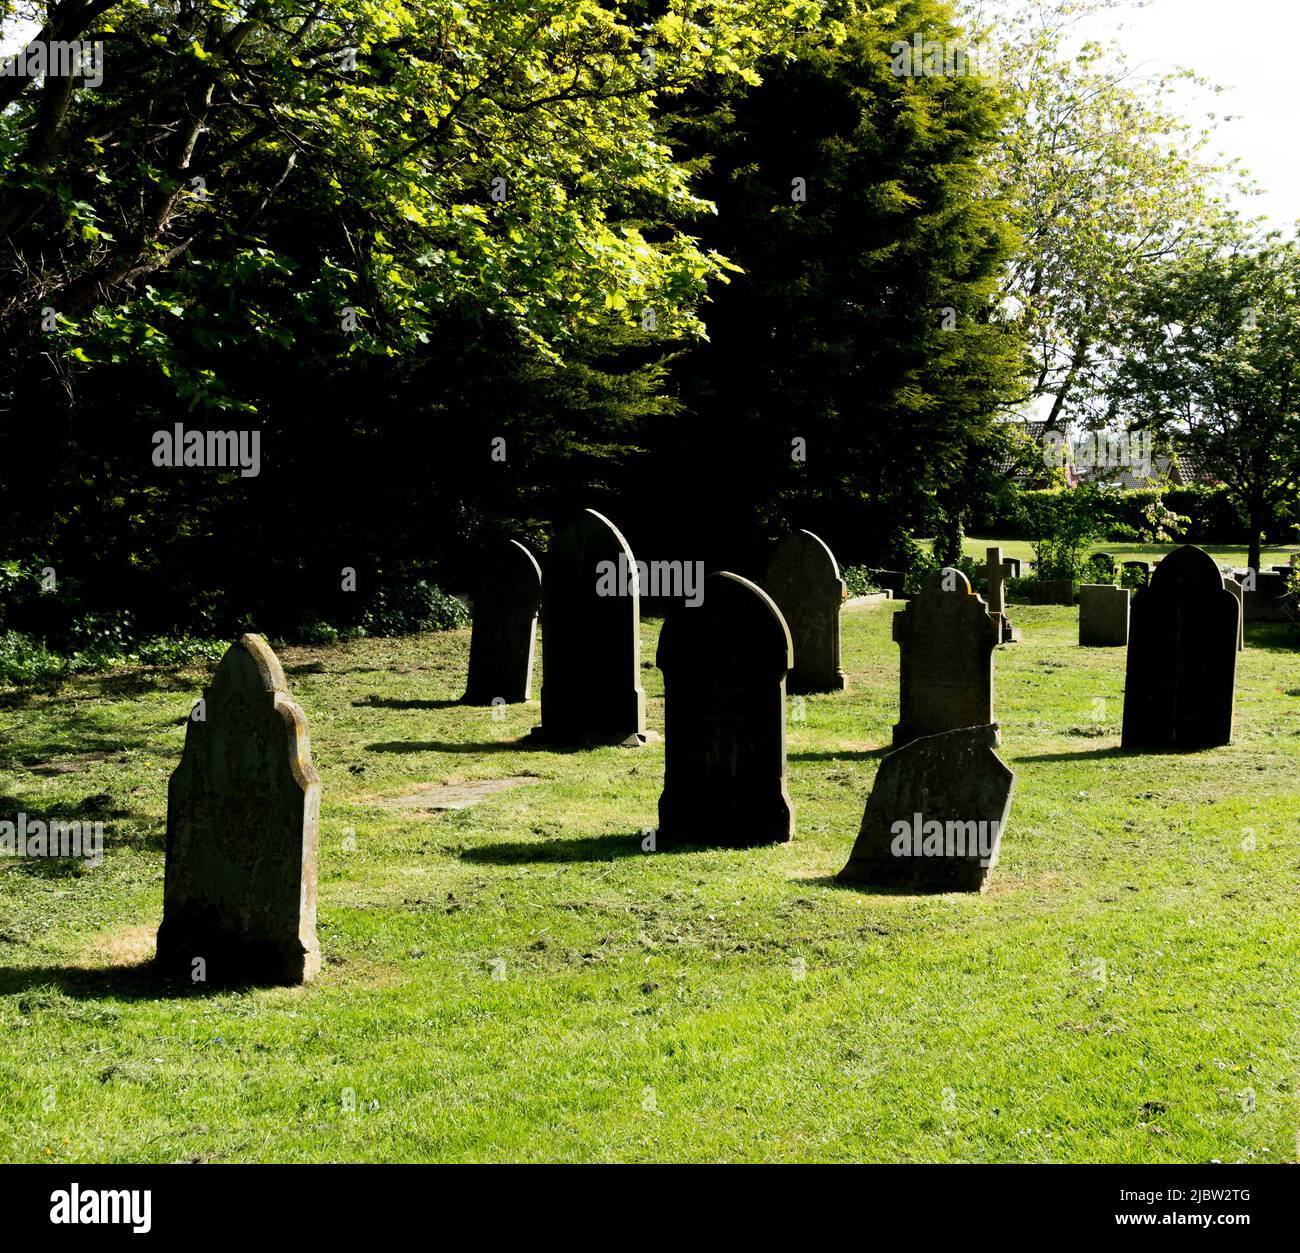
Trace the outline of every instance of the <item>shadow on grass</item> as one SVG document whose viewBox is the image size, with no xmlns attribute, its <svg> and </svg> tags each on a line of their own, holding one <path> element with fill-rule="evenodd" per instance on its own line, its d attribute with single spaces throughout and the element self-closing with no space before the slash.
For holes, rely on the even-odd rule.
<svg viewBox="0 0 1300 1253">
<path fill-rule="evenodd" d="M 98 967 L 74 966 L 0 967 L 0 996 L 11 995 L 20 997 L 52 986 L 65 995 L 78 1000 L 103 1000 L 142 1001 L 190 998 L 203 999 L 228 993 L 254 990 L 261 985 L 241 984 L 195 984 L 187 980 L 164 976 L 150 959 L 136 964 Z"/>
<path fill-rule="evenodd" d="M 891 751 L 891 748 L 883 746 L 872 750 L 834 750 L 787 753 L 787 760 L 816 761 L 836 761 L 873 760 L 881 758 Z"/>
<path fill-rule="evenodd" d="M 664 853 L 699 852 L 702 846 L 671 844 L 661 844 L 653 854 L 642 850 L 643 834 L 639 833 L 616 834 L 525 842 L 500 842 L 463 850 L 460 859 L 470 863 L 500 865 L 546 862 L 607 862 L 616 858 L 659 856 Z"/>
<path fill-rule="evenodd" d="M 392 741 L 365 745 L 366 751 L 380 753 L 448 753 L 471 754 L 499 752 L 541 752 L 571 754 L 583 751 L 582 747 L 563 746 L 536 741 L 526 737 L 517 740 L 478 742 L 426 741 Z"/>
<path fill-rule="evenodd" d="M 352 702 L 354 707 L 377 708 L 400 710 L 428 710 L 463 707 L 463 701 L 456 699 L 431 700 L 387 698 L 371 695 L 362 700 Z"/>
</svg>

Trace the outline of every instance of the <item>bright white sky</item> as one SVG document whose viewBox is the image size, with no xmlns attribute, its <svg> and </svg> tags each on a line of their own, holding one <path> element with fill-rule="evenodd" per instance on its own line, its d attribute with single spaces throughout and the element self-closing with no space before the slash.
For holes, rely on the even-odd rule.
<svg viewBox="0 0 1300 1253">
<path fill-rule="evenodd" d="M 1238 118 L 1221 126 L 1217 138 L 1224 154 L 1239 157 L 1266 194 L 1248 201 L 1249 213 L 1267 216 L 1273 226 L 1289 231 L 1300 219 L 1300 72 L 1292 63 L 1300 43 L 1300 0 L 1150 0 L 1149 7 L 1135 8 L 1121 19 L 1112 13 L 1080 29 L 1101 41 L 1119 37 L 1133 65 L 1147 65 L 1152 71 L 1177 65 L 1192 68 L 1208 79 L 1234 90 L 1215 97 L 1203 92 L 1188 100 L 1188 113 L 1196 117 L 1208 110 Z M 36 32 L 31 29 L 0 31 L 0 49 L 11 54 Z"/>
<path fill-rule="evenodd" d="M 1293 61 L 1300 42 L 1300 0 L 1152 0 L 1150 7 L 1092 23 L 1087 33 L 1103 42 L 1112 37 L 1120 42 L 1133 65 L 1144 64 L 1153 71 L 1179 66 L 1193 69 L 1212 82 L 1234 89 L 1215 96 L 1203 91 L 1188 101 L 1187 113 L 1195 118 L 1209 111 L 1238 118 L 1219 127 L 1216 141 L 1226 155 L 1239 158 L 1266 194 L 1244 202 L 1249 215 L 1265 215 L 1273 226 L 1290 232 L 1300 217 L 1300 73 Z"/>
</svg>

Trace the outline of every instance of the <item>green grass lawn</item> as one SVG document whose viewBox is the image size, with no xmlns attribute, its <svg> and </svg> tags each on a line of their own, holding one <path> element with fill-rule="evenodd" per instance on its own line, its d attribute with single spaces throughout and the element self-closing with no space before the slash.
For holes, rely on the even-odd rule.
<svg viewBox="0 0 1300 1253">
<path fill-rule="evenodd" d="M 806 699 L 806 720 L 790 725 L 790 786 L 798 817 L 794 843 L 752 851 L 641 852 L 640 829 L 654 825 L 664 746 L 562 753 L 515 746 L 539 717 L 536 702 L 493 713 L 449 704 L 463 690 L 468 632 L 280 651 L 292 692 L 307 712 L 323 789 L 319 908 L 323 974 L 310 988 L 227 992 L 164 989 L 146 968 L 161 910 L 166 785 L 203 672 L 139 671 L 77 677 L 51 692 L 0 690 L 0 814 L 102 816 L 111 848 L 99 869 L 0 862 L 0 1151 L 6 1160 L 141 1161 L 473 1160 L 1288 1161 L 1297 1158 L 1300 1040 L 1300 657 L 1277 628 L 1255 627 L 1241 662 L 1234 746 L 1191 756 L 1119 755 L 1124 650 L 1079 650 L 1076 610 L 1017 606 L 1025 643 L 997 652 L 998 713 L 1018 788 L 999 864 L 985 896 L 897 897 L 835 887 L 897 709 L 897 656 L 888 604 L 844 612 L 846 694 Z M 431 782 L 534 775 L 536 781 L 459 812 L 416 814 L 381 803 Z M 662 729 L 662 681 L 647 662 L 650 726 Z M 642 657 L 653 658 L 659 623 L 643 624 Z"/>
<path fill-rule="evenodd" d="M 1135 542 L 1129 543 L 1100 541 L 1088 547 L 1088 553 L 1103 552 L 1111 554 L 1117 562 L 1129 561 L 1157 561 L 1179 546 L 1172 543 Z M 982 562 L 989 547 L 1001 545 L 1006 557 L 1019 559 L 1023 562 L 1032 562 L 1034 558 L 1033 548 L 1030 540 L 965 537 L 962 548 L 966 555 Z M 1199 546 L 1213 556 L 1220 566 L 1230 565 L 1243 568 L 1247 566 L 1248 550 L 1245 544 L 1204 544 Z M 1273 565 L 1286 565 L 1292 553 L 1300 551 L 1299 545 L 1265 547 L 1261 554 L 1262 568 L 1267 569 Z"/>
</svg>

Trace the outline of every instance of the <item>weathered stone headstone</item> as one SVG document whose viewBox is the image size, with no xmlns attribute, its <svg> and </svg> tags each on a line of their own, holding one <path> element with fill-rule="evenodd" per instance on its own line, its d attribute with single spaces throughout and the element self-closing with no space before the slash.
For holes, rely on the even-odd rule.
<svg viewBox="0 0 1300 1253">
<path fill-rule="evenodd" d="M 786 785 L 786 675 L 794 659 L 790 633 L 774 601 L 754 583 L 724 571 L 705 578 L 702 605 L 677 609 L 664 621 L 656 661 L 665 678 L 665 771 L 656 839 L 667 842 L 741 847 L 789 840 L 793 833 L 793 809 Z"/>
<path fill-rule="evenodd" d="M 1148 585 L 1133 601 L 1127 665 L 1122 744 L 1126 750 L 1190 750 L 1226 745 L 1232 738 L 1240 607 L 1211 556 L 1198 547 L 1184 545 L 1162 560 Z"/>
<path fill-rule="evenodd" d="M 530 700 L 537 620 L 541 599 L 541 571 L 532 553 L 516 540 L 505 540 L 486 557 L 482 580 L 474 595 L 472 629 L 467 687 L 463 702 L 472 705 L 511 704 Z"/>
<path fill-rule="evenodd" d="M 850 859 L 837 877 L 839 882 L 872 886 L 886 890 L 923 892 L 982 891 L 998 857 L 1014 789 L 1014 774 L 993 751 L 999 741 L 996 727 L 977 726 L 920 738 L 882 758 Z"/>
<path fill-rule="evenodd" d="M 204 697 L 201 720 L 190 716 L 182 758 L 169 784 L 163 921 L 157 937 L 157 962 L 165 972 L 200 984 L 296 984 L 311 980 L 320 967 L 320 953 L 315 931 L 320 783 L 311 761 L 308 730 L 303 710 L 289 698 L 280 662 L 261 636 L 243 635 L 225 654 Z"/>
<path fill-rule="evenodd" d="M 1129 637 L 1131 591 L 1109 584 L 1083 584 L 1079 590 L 1079 645 L 1085 647 L 1107 647 L 1128 645 Z"/>
<path fill-rule="evenodd" d="M 638 569 L 626 540 L 607 518 L 588 508 L 556 530 L 545 558 L 542 597 L 543 680 L 541 694 L 541 726 L 534 730 L 534 736 L 550 744 L 577 745 L 592 742 L 611 742 L 632 745 L 646 742 L 645 696 L 640 677 Z"/>
<path fill-rule="evenodd" d="M 1020 633 L 1011 623 L 1006 613 L 1005 582 L 1010 575 L 1010 565 L 1004 561 L 1002 547 L 988 547 L 986 554 L 985 576 L 987 580 L 987 601 L 990 615 L 998 622 L 1001 643 L 1020 642 Z"/>
<path fill-rule="evenodd" d="M 894 617 L 893 637 L 900 647 L 900 719 L 894 728 L 893 745 L 898 748 L 917 738 L 969 727 L 994 724 L 993 697 L 993 649 L 999 641 L 999 630 L 982 598 L 972 592 L 967 577 L 955 569 L 944 569 L 931 574 L 920 594 Z"/>
<path fill-rule="evenodd" d="M 1238 651 L 1244 651 L 1244 595 L 1242 587 L 1233 573 L 1225 573 L 1224 578 L 1224 587 L 1231 592 L 1239 603 L 1240 611 L 1238 622 Z"/>
<path fill-rule="evenodd" d="M 762 587 L 775 602 L 789 628 L 794 650 L 794 664 L 787 681 L 790 693 L 842 691 L 847 685 L 840 661 L 840 611 L 846 592 L 835 558 L 825 543 L 807 530 L 793 532 L 779 543 L 768 565 Z"/>
<path fill-rule="evenodd" d="M 1006 557 L 1004 564 L 1007 566 L 1009 578 L 1020 579 L 1022 576 L 1022 561 L 1018 558 Z"/>
<path fill-rule="evenodd" d="M 1247 581 L 1244 587 L 1244 614 L 1246 622 L 1283 622 L 1288 620 L 1286 609 L 1288 586 L 1288 575 L 1261 570 L 1256 572 L 1253 581 Z"/>
</svg>

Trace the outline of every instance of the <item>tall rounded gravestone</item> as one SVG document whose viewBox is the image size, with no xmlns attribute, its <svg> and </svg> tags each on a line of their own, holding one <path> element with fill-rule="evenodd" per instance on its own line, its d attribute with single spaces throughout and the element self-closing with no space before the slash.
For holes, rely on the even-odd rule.
<svg viewBox="0 0 1300 1253">
<path fill-rule="evenodd" d="M 788 625 L 794 652 L 794 663 L 786 684 L 791 693 L 843 691 L 847 685 L 840 658 L 840 612 L 846 591 L 836 560 L 827 545 L 811 532 L 801 529 L 782 539 L 773 554 L 763 581 L 763 589 L 771 596 Z"/>
<path fill-rule="evenodd" d="M 533 736 L 550 744 L 573 745 L 595 742 L 635 744 L 646 742 L 645 695 L 640 679 L 638 571 L 626 540 L 607 518 L 589 508 L 556 530 L 545 558 L 542 601 L 543 678 L 541 696 L 541 723 Z"/>
<path fill-rule="evenodd" d="M 1240 629 L 1241 603 L 1224 585 L 1224 578 L 1213 558 L 1199 547 L 1183 546 L 1164 558 L 1156 567 L 1148 585 L 1139 591 L 1132 604 L 1124 700 L 1122 748 L 1133 750 L 1191 750 L 1228 745 L 1233 733 L 1236 666 Z"/>
<path fill-rule="evenodd" d="M 473 617 L 467 689 L 462 702 L 473 705 L 490 705 L 498 701 L 510 704 L 529 700 L 531 691 L 537 621 L 541 597 L 541 571 L 532 553 L 516 540 L 505 540 L 485 556 L 481 582 L 474 595 Z"/>
<path fill-rule="evenodd" d="M 786 675 L 792 661 L 791 635 L 775 603 L 761 588 L 736 575 L 722 571 L 704 579 L 702 604 L 678 609 L 667 618 L 660 637 L 656 662 L 665 677 L 665 781 L 659 801 L 658 841 L 738 847 L 788 841 L 793 835 L 793 809 L 786 785 Z"/>
</svg>

